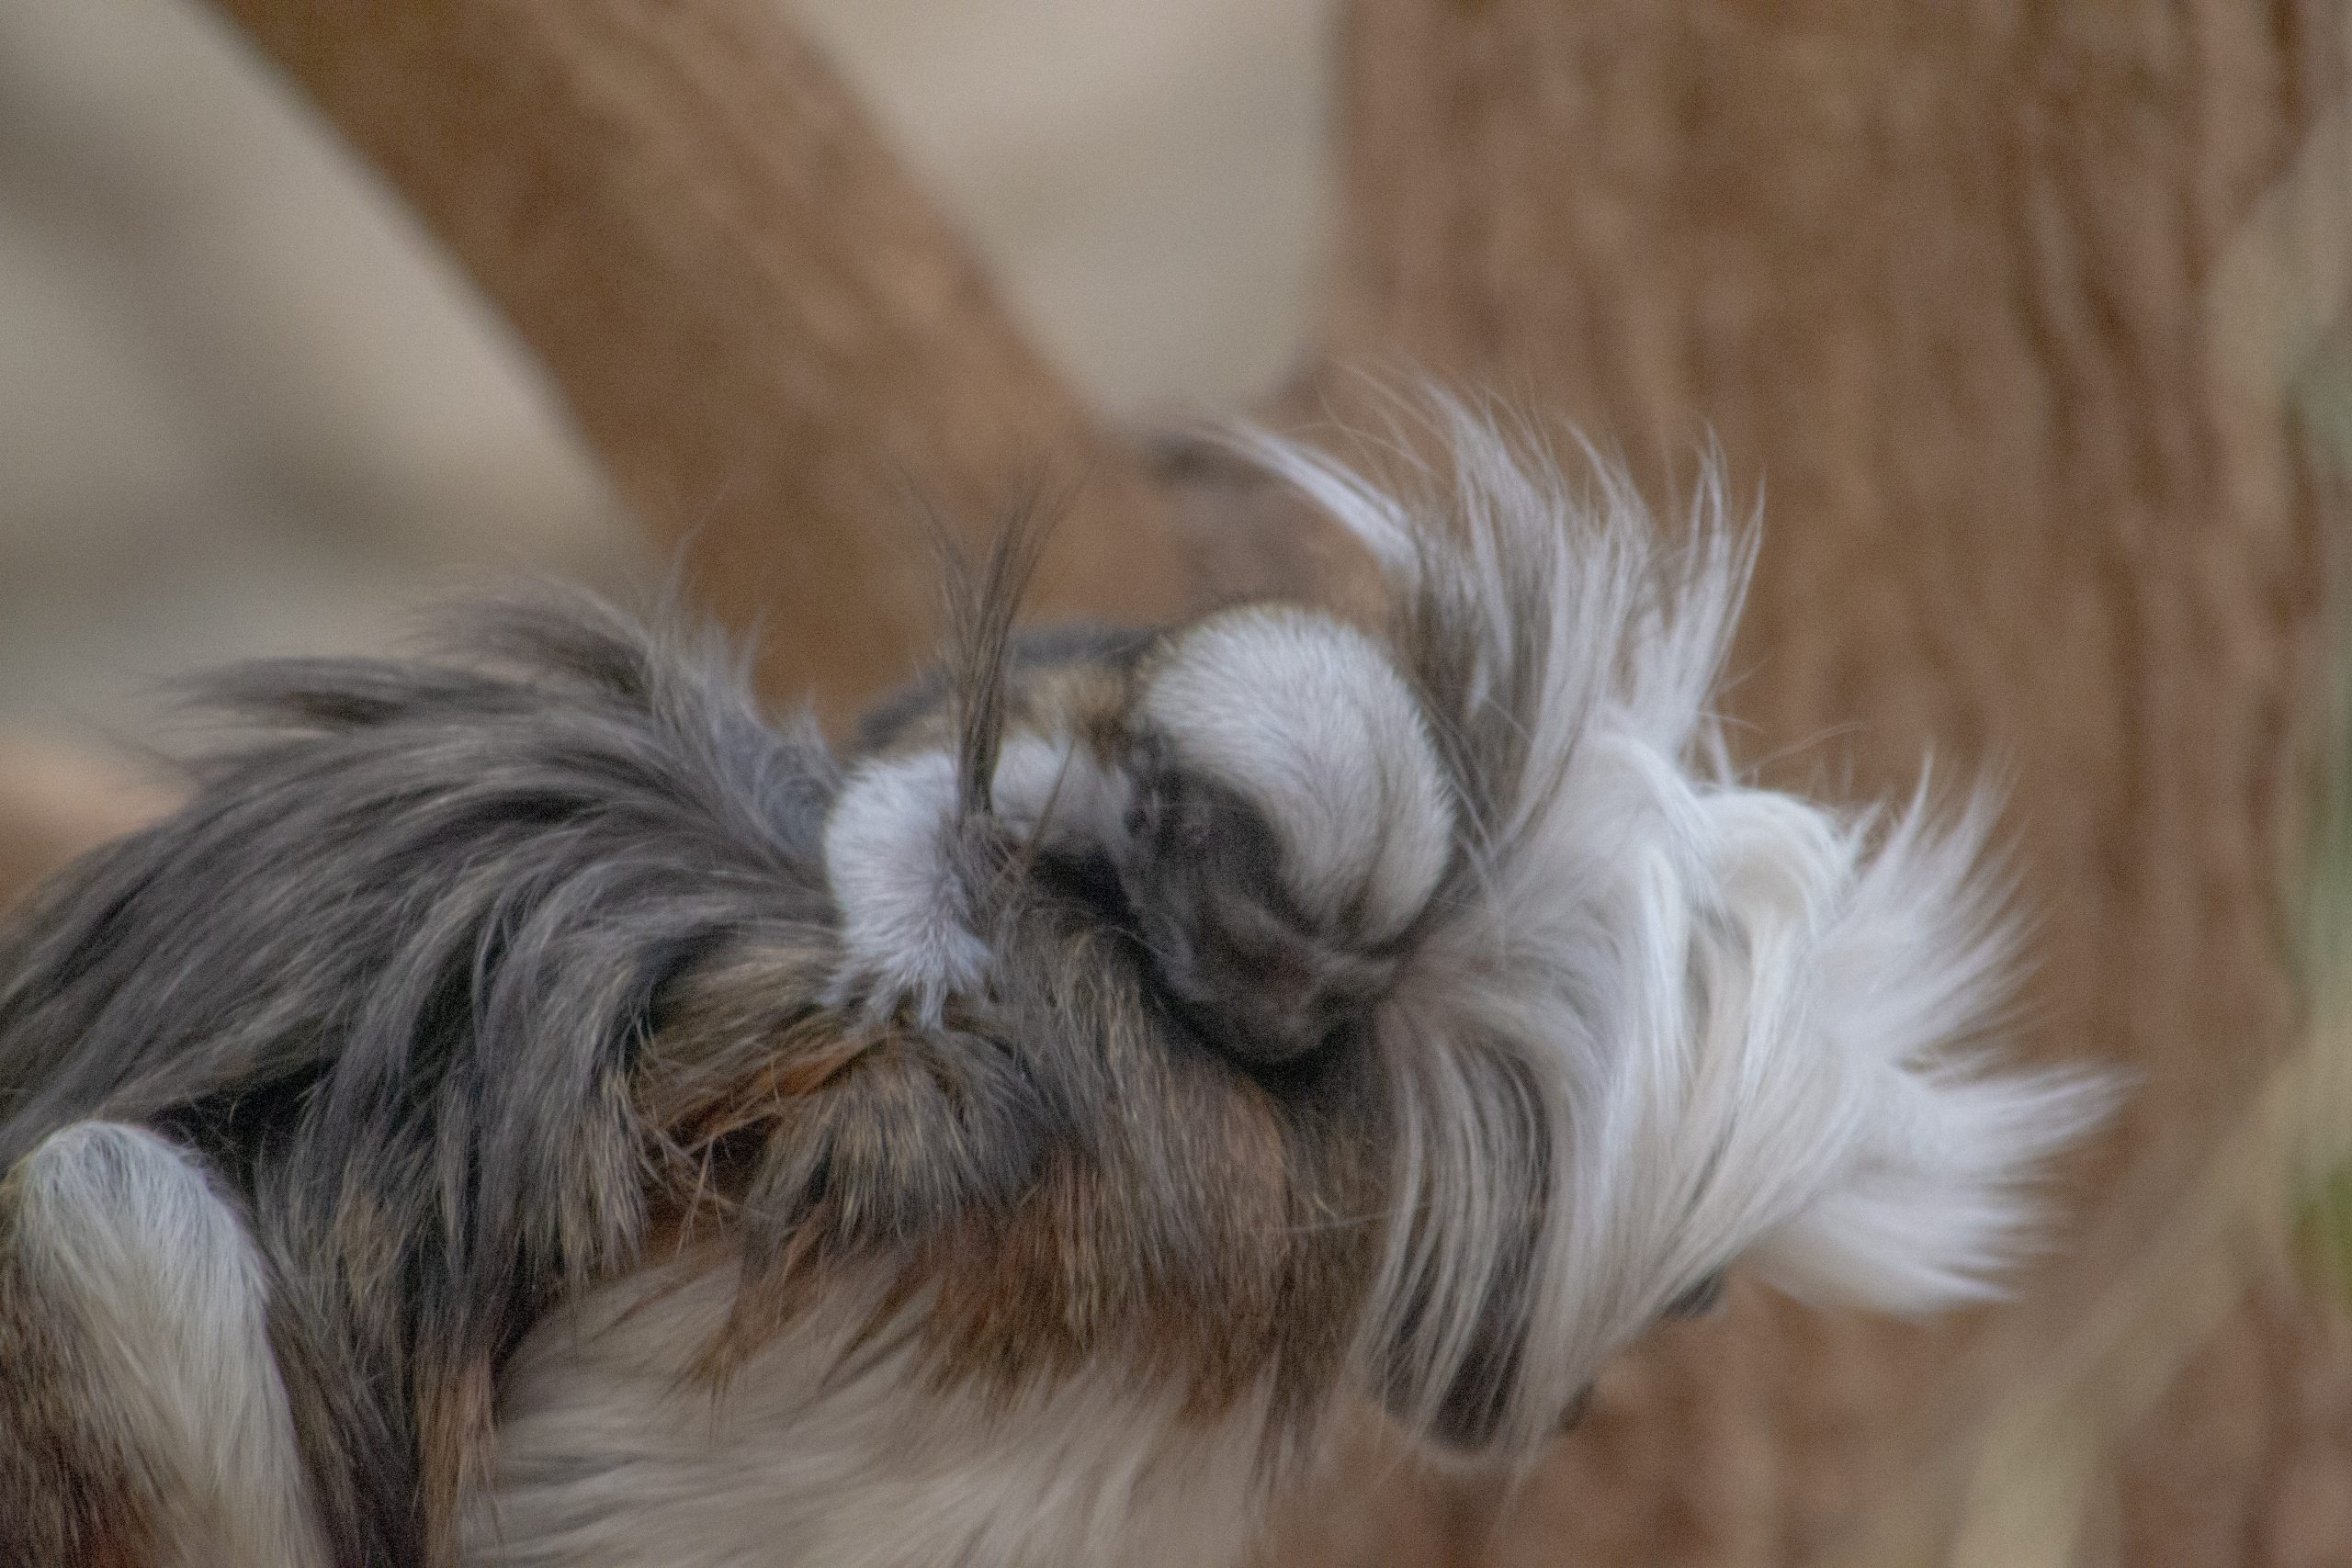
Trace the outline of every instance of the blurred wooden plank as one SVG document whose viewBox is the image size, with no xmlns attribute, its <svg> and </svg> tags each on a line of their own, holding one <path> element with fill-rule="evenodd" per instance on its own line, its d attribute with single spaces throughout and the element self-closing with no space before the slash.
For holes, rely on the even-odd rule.
<svg viewBox="0 0 2352 1568">
<path fill-rule="evenodd" d="M 1151 490 L 1014 330 L 973 260 L 775 3 L 741 0 L 219 0 L 447 244 L 539 357 L 623 493 L 660 537 L 685 543 L 695 589 L 738 626 L 760 627 L 765 682 L 781 696 L 814 688 L 831 715 L 899 673 L 935 639 L 932 571 L 910 497 L 924 496 L 967 535 L 983 532 L 1024 488 L 1071 498 L 1039 584 L 1038 613 L 1136 618 L 1173 610 L 1191 592 Z"/>
</svg>

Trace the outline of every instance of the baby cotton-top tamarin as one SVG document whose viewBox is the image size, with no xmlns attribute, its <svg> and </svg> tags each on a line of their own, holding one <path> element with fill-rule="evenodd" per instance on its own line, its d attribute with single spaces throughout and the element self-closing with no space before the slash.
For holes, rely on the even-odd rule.
<svg viewBox="0 0 2352 1568">
<path fill-rule="evenodd" d="M 1380 636 L 1298 604 L 1248 604 L 1161 631 L 1012 635 L 1024 551 L 1017 536 L 964 588 L 947 670 L 878 709 L 847 754 L 755 710 L 732 663 L 703 639 L 560 599 L 477 615 L 438 657 L 260 666 L 216 689 L 247 723 L 175 816 L 81 863 L 14 919 L 0 965 L 0 1560 L 31 1562 L 824 1565 L 828 1568 L 1230 1568 L 1355 1401 L 1376 1401 L 1432 1445 L 1510 1465 L 1540 1452 L 1611 1354 L 1741 1264 L 1800 1294 L 1912 1311 L 1982 1297 L 2016 1246 L 2035 1168 L 2096 1118 L 2106 1094 L 2095 1074 L 1999 1069 L 1980 1042 L 2007 987 L 2008 930 L 1978 865 L 1989 809 L 1845 811 L 1752 786 L 1731 770 L 1708 710 L 1748 560 L 1710 485 L 1687 528 L 1661 531 L 1605 473 L 1583 501 L 1544 457 L 1442 401 L 1451 471 L 1426 497 L 1392 494 L 1307 449 L 1264 440 L 1259 455 L 1370 547 L 1392 594 Z"/>
</svg>

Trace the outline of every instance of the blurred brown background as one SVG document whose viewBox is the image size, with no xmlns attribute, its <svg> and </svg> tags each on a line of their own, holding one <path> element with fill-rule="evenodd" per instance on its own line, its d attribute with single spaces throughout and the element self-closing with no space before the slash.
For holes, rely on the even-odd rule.
<svg viewBox="0 0 2352 1568">
<path fill-rule="evenodd" d="M 2352 1229 L 2340 612 L 2352 389 L 2342 313 L 2352 281 L 2352 12 L 2340 1 L 1764 5 L 1698 0 L 414 0 L 395 8 L 284 0 L 0 0 L 0 880 L 153 807 L 107 738 L 152 739 L 153 678 L 228 653 L 377 642 L 416 595 L 522 564 L 618 583 L 687 548 L 722 615 L 770 612 L 769 688 L 841 705 L 917 655 L 925 604 L 890 513 L 907 480 L 974 526 L 1025 465 L 1086 478 L 1045 590 L 1051 608 L 1141 614 L 1338 566 L 1283 503 L 1166 434 L 1204 410 L 1345 415 L 1362 369 L 1419 366 L 1590 426 L 1661 490 L 1712 429 L 1740 487 L 1769 486 L 1768 538 L 1734 699 L 1756 755 L 1806 784 L 1873 792 L 1907 784 L 1922 753 L 2011 775 L 2025 895 L 2045 917 L 2025 1049 L 2129 1063 L 2143 1086 L 2118 1134 L 2070 1175 L 2068 1222 L 2011 1308 L 1923 1327 L 1804 1312 L 1739 1283 L 1724 1319 L 1671 1330 L 1611 1371 L 1590 1422 L 1521 1491 L 1396 1467 L 1377 1442 L 1288 1526 L 1272 1561 L 1401 1568 L 1547 1563 L 2312 1565 L 2352 1563 L 2352 1280 L 2324 1238 Z"/>
<path fill-rule="evenodd" d="M 157 677 L 241 653 L 362 645 L 385 637 L 407 604 L 475 569 L 535 567 L 611 582 L 652 562 L 527 354 L 383 184 L 220 17 L 189 0 L 0 0 L 0 728 L 11 744 L 85 747 L 144 725 Z M 988 258 L 1023 322 L 1080 385 L 1116 413 L 1176 420 L 1251 406 L 1304 354 L 1332 213 L 1329 149 L 1332 7 L 1319 0 L 808 0 L 792 8 L 886 119 L 894 141 Z"/>
</svg>

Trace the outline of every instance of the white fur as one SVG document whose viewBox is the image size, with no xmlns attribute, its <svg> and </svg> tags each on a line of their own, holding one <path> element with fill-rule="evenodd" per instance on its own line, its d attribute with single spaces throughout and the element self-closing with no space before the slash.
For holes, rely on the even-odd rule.
<svg viewBox="0 0 2352 1568">
<path fill-rule="evenodd" d="M 954 760 L 942 749 L 871 760 L 853 772 L 828 820 L 824 843 L 828 880 L 840 910 L 843 960 L 831 989 L 836 1002 L 861 996 L 876 1013 L 908 1003 L 925 1022 L 937 1023 L 948 998 L 975 990 L 987 979 L 987 943 L 972 928 L 970 891 L 962 885 L 950 848 L 956 796 Z M 995 815 L 1017 836 L 1038 835 L 1048 844 L 1080 839 L 1109 847 L 1122 841 L 1131 781 L 1059 729 L 1013 732 L 1003 739 L 991 787 Z"/>
<path fill-rule="evenodd" d="M 1465 797 L 1498 803 L 1475 827 L 1478 873 L 1419 947 L 1377 1025 L 1406 1113 L 1397 1156 L 1404 1189 L 1369 1345 L 1405 1333 L 1430 1406 L 1472 1350 L 1476 1308 L 1533 1191 L 1547 1204 L 1527 1354 L 1498 1447 L 1529 1455 L 1603 1361 L 1697 1280 L 1746 1255 L 1789 1287 L 1880 1307 L 1922 1309 L 1986 1294 L 2030 1215 L 2021 1192 L 2040 1162 L 2097 1119 L 2109 1098 L 2105 1081 L 2085 1072 L 1995 1073 L 1972 1046 L 2008 994 L 2010 936 L 1978 866 L 1992 813 L 1981 793 L 1941 826 L 1923 794 L 1894 813 L 1844 811 L 1744 784 L 1731 773 L 1707 705 L 1744 587 L 1749 549 L 1725 522 L 1719 479 L 1710 470 L 1685 530 L 1661 532 L 1622 476 L 1596 462 L 1584 495 L 1532 446 L 1442 398 L 1434 403 L 1453 468 L 1425 505 L 1408 504 L 1312 452 L 1268 439 L 1256 451 L 1369 545 L 1400 592 L 1485 610 L 1465 710 L 1431 716 L 1467 728 L 1531 674 L 1536 697 L 1507 719 L 1530 743 L 1514 778 L 1462 781 Z M 1513 583 L 1541 584 L 1537 615 L 1509 615 Z"/>
<path fill-rule="evenodd" d="M 26 1284 L 57 1317 L 61 1341 L 74 1347 L 83 1433 L 118 1447 L 120 1462 L 155 1493 L 175 1568 L 304 1568 L 326 1560 L 309 1511 L 308 1490 L 285 1394 L 266 1336 L 265 1273 L 240 1218 L 195 1166 L 159 1136 L 119 1123 L 80 1122 L 54 1134 L 25 1156 L 15 1174 L 17 1263 Z"/>
<path fill-rule="evenodd" d="M 835 987 L 837 1001 L 862 993 L 874 1010 L 885 1012 L 905 1001 L 925 1022 L 937 1022 L 948 997 L 973 989 L 985 978 L 989 952 L 970 925 L 969 903 L 948 852 L 955 823 L 956 791 L 954 760 L 942 750 L 869 760 L 851 773 L 828 819 L 824 840 L 827 876 L 840 910 L 843 964 Z"/>
<path fill-rule="evenodd" d="M 1175 1397 L 1134 1387 L 1121 1368 L 1033 1390 L 1008 1409 L 991 1412 L 975 1394 L 937 1389 L 903 1344 L 842 1357 L 839 1319 L 813 1322 L 763 1348 L 718 1398 L 687 1382 L 686 1361 L 724 1320 L 736 1280 L 732 1265 L 683 1264 L 612 1287 L 532 1332 L 503 1382 L 498 1480 L 470 1534 L 467 1561 L 480 1568 L 1228 1568 L 1241 1560 L 1261 1514 L 1261 1406 L 1208 1425 L 1186 1420 Z"/>
<path fill-rule="evenodd" d="M 1150 675 L 1141 703 L 1144 717 L 1169 737 L 1182 761 L 1238 790 L 1261 811 L 1279 835 L 1284 885 L 1307 913 L 1331 925 L 1352 914 L 1370 942 L 1393 938 L 1420 913 L 1446 868 L 1453 837 L 1446 784 L 1418 702 L 1376 643 L 1330 617 L 1284 607 L 1254 607 L 1216 615 L 1182 633 Z"/>
<path fill-rule="evenodd" d="M 1022 731 L 1006 736 L 993 780 L 993 809 L 1019 836 L 1038 832 L 1048 844 L 1083 841 L 1112 849 L 1125 840 L 1124 818 L 1132 795 L 1132 781 L 1123 769 L 1110 764 L 1062 730 Z"/>
</svg>

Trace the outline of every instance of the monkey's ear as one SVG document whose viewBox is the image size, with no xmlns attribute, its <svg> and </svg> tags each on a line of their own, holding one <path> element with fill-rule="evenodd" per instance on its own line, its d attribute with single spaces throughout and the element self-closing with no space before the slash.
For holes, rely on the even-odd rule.
<svg viewBox="0 0 2352 1568">
<path fill-rule="evenodd" d="M 267 1337 L 266 1271 L 240 1213 L 175 1145 L 141 1129 L 83 1122 L 53 1134 L 26 1156 L 0 1184 L 0 1561 L 26 1563 L 250 1563 L 261 1568 L 305 1568 L 326 1562 L 285 1394 Z"/>
</svg>

